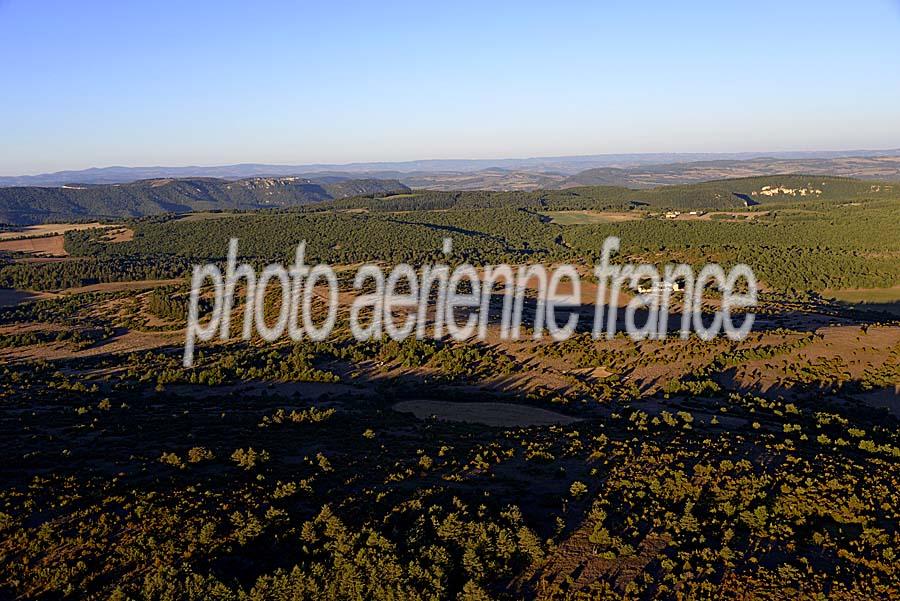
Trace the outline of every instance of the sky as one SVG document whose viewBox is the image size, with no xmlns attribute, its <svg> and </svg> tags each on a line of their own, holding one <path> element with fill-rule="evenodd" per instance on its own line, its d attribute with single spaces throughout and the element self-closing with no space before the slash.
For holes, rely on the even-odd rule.
<svg viewBox="0 0 900 601">
<path fill-rule="evenodd" d="M 493 158 L 641 152 L 711 152 L 900 148 L 900 0 L 737 2 L 710 1 L 510 2 L 232 2 L 227 0 L 175 2 L 0 0 L 0 176 L 117 165 L 215 165 L 250 162 L 295 164 L 457 158 Z"/>
</svg>

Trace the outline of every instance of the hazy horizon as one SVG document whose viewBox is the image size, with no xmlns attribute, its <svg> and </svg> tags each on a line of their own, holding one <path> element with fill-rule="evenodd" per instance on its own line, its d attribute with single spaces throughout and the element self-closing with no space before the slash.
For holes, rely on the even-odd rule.
<svg viewBox="0 0 900 601">
<path fill-rule="evenodd" d="M 759 158 L 794 158 L 788 155 L 827 155 L 837 158 L 843 156 L 851 157 L 882 153 L 900 153 L 900 145 L 895 147 L 873 148 L 846 148 L 784 149 L 681 152 L 677 151 L 617 152 L 528 156 L 470 156 L 414 158 L 394 160 L 366 160 L 331 163 L 318 161 L 308 162 L 289 161 L 285 162 L 266 162 L 250 160 L 234 163 L 194 164 L 120 164 L 94 165 L 78 168 L 64 168 L 52 171 L 37 171 L 29 173 L 0 173 L 0 178 L 25 177 L 83 171 L 123 169 L 215 169 L 246 166 L 260 166 L 335 169 L 359 166 L 372 167 L 424 163 L 480 162 L 549 161 L 553 160 L 568 161 L 606 157 L 611 158 L 670 156 L 678 162 L 690 162 L 691 157 L 696 157 L 698 161 L 715 160 L 719 157 L 741 157 L 735 160 Z"/>
</svg>

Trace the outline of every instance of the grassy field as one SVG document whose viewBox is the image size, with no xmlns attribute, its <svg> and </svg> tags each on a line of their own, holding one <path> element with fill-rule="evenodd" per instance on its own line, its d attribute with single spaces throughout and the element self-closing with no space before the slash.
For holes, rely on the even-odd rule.
<svg viewBox="0 0 900 601">
<path fill-rule="evenodd" d="M 204 220 L 225 218 L 234 216 L 234 213 L 226 212 L 206 212 L 200 211 L 190 213 L 178 218 L 179 221 L 188 222 L 202 221 Z"/>
<path fill-rule="evenodd" d="M 823 291 L 823 296 L 851 303 L 887 303 L 900 301 L 900 285 L 888 288 L 864 288 L 833 290 L 827 290 Z"/>
<path fill-rule="evenodd" d="M 823 296 L 834 299 L 865 310 L 882 312 L 900 317 L 900 286 L 884 288 L 864 288 L 829 290 L 823 291 Z"/>
<path fill-rule="evenodd" d="M 35 225 L 17 228 L 14 228 L 9 231 L 0 232 L 0 240 L 10 240 L 39 237 L 59 234 L 63 234 L 68 231 L 74 231 L 105 227 L 109 226 L 97 222 L 89 223 L 59 223 Z"/>
<path fill-rule="evenodd" d="M 552 223 L 564 226 L 604 223 L 613 223 L 641 219 L 645 216 L 641 213 L 633 212 L 591 211 L 592 210 L 569 210 L 565 211 L 546 211 L 541 214 L 551 219 Z"/>
<path fill-rule="evenodd" d="M 64 248 L 64 236 L 66 232 L 111 227 L 97 222 L 90 223 L 59 223 L 36 225 L 12 229 L 11 231 L 0 232 L 0 251 L 17 252 L 47 257 L 61 257 L 67 254 Z"/>
</svg>

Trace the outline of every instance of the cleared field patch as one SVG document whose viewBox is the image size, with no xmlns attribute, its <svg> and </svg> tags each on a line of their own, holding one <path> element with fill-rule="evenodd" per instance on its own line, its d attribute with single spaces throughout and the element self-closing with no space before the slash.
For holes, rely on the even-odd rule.
<svg viewBox="0 0 900 601">
<path fill-rule="evenodd" d="M 56 234 L 63 234 L 69 231 L 74 231 L 98 228 L 114 227 L 108 224 L 102 224 L 98 222 L 92 222 L 90 223 L 59 223 L 43 224 L 16 228 L 10 231 L 0 232 L 0 241 L 13 240 L 34 237 L 46 236 Z"/>
<path fill-rule="evenodd" d="M 213 212 L 205 211 L 207 212 L 200 211 L 202 212 L 195 212 L 186 214 L 183 216 L 176 219 L 175 221 L 184 222 L 190 222 L 203 221 L 213 219 L 218 219 L 236 216 L 236 213 L 224 212 Z"/>
<path fill-rule="evenodd" d="M 889 288 L 867 288 L 832 290 L 823 291 L 823 295 L 855 306 L 859 309 L 881 312 L 900 316 L 900 285 Z"/>
<path fill-rule="evenodd" d="M 64 246 L 64 235 L 49 235 L 51 236 L 31 237 L 0 241 L 0 251 L 17 252 L 22 252 L 42 256 L 52 256 L 59 257 L 67 255 Z"/>
<path fill-rule="evenodd" d="M 393 407 L 395 411 L 412 414 L 419 419 L 426 419 L 432 416 L 440 420 L 480 424 L 495 427 L 521 427 L 570 424 L 580 420 L 548 410 L 517 404 L 489 402 L 456 402 L 425 400 L 414 400 L 396 403 Z"/>
<path fill-rule="evenodd" d="M 833 290 L 823 290 L 823 296 L 851 303 L 884 303 L 900 301 L 900 286 L 896 286 L 889 288 L 864 288 Z"/>
<path fill-rule="evenodd" d="M 24 227 L 0 233 L 0 251 L 28 253 L 44 257 L 62 257 L 67 256 L 64 246 L 64 234 L 69 231 L 75 231 L 98 228 L 108 228 L 113 226 L 96 222 L 89 223 L 66 223 L 44 224 Z"/>
<path fill-rule="evenodd" d="M 552 223 L 560 225 L 577 225 L 621 222 L 642 219 L 644 214 L 633 212 L 616 212 L 581 210 L 568 210 L 564 211 L 550 211 L 542 212 L 541 214 L 551 219 Z"/>
<path fill-rule="evenodd" d="M 112 229 L 102 237 L 103 240 L 110 243 L 119 243 L 133 240 L 134 236 L 134 230 L 126 227 L 122 227 L 120 228 Z"/>
</svg>

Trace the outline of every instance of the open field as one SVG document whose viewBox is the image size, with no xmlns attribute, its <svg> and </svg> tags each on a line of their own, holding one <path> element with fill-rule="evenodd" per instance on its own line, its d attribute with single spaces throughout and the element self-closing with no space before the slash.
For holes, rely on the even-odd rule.
<svg viewBox="0 0 900 601">
<path fill-rule="evenodd" d="M 0 232 L 0 251 L 27 253 L 41 257 L 65 257 L 67 253 L 64 247 L 64 233 L 72 231 L 80 231 L 98 228 L 109 228 L 108 224 L 94 223 L 61 223 L 37 225 L 16 228 L 12 231 Z M 122 228 L 120 232 L 128 232 L 127 228 Z M 127 236 L 120 239 L 131 239 Z"/>
<path fill-rule="evenodd" d="M 133 240 L 134 236 L 134 230 L 126 227 L 117 228 L 111 229 L 104 235 L 102 239 L 110 243 L 114 243 L 127 242 Z"/>
<path fill-rule="evenodd" d="M 0 251 L 29 253 L 37 256 L 58 257 L 67 256 L 64 246 L 64 239 L 63 235 L 45 235 L 40 237 L 28 237 L 15 239 L 11 239 L 0 241 Z"/>
<path fill-rule="evenodd" d="M 98 228 L 111 227 L 107 224 L 102 224 L 98 222 L 92 222 L 90 223 L 54 223 L 26 226 L 0 232 L 0 241 L 63 234 L 69 231 L 77 231 Z"/>
<path fill-rule="evenodd" d="M 212 219 L 217 219 L 230 217 L 235 214 L 228 212 L 213 212 L 195 211 L 197 212 L 192 212 L 177 218 L 179 221 L 188 222 L 202 221 Z"/>
<path fill-rule="evenodd" d="M 637 212 L 622 212 L 586 211 L 555 211 L 542 213 L 546 216 L 554 223 L 563 226 L 602 223 L 614 223 L 624 221 L 629 221 L 643 218 L 644 214 Z"/>
<path fill-rule="evenodd" d="M 824 296 L 851 303 L 886 303 L 900 301 L 900 285 L 888 288 L 865 288 L 834 290 L 827 289 L 822 292 Z"/>
<path fill-rule="evenodd" d="M 861 309 L 882 312 L 900 317 L 900 285 L 888 288 L 865 288 L 834 290 L 824 290 L 823 295 L 829 298 L 834 298 L 846 303 L 855 305 Z"/>
</svg>

